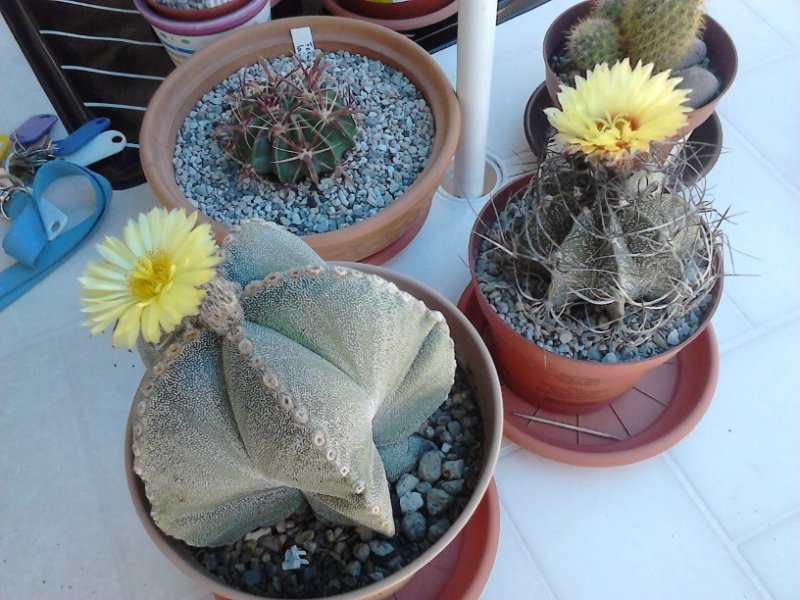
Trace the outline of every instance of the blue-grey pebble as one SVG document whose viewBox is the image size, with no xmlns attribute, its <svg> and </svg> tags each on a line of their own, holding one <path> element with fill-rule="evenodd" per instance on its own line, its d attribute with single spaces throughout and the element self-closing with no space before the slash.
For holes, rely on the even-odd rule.
<svg viewBox="0 0 800 600">
<path fill-rule="evenodd" d="M 404 515 L 401 525 L 403 531 L 410 540 L 415 541 L 420 541 L 425 538 L 426 534 L 427 524 L 425 517 L 420 512 L 413 512 Z"/>
<path fill-rule="evenodd" d="M 399 501 L 401 510 L 404 514 L 417 511 L 423 506 L 424 502 L 422 496 L 419 492 L 413 491 L 415 492 L 410 492 L 400 497 Z"/>
<path fill-rule="evenodd" d="M 427 495 L 427 505 L 428 513 L 432 516 L 440 514 L 449 507 L 453 500 L 453 496 L 442 489 L 434 488 L 429 491 Z"/>
<path fill-rule="evenodd" d="M 441 478 L 442 454 L 438 451 L 429 451 L 420 458 L 417 474 L 422 481 L 435 482 Z"/>
</svg>

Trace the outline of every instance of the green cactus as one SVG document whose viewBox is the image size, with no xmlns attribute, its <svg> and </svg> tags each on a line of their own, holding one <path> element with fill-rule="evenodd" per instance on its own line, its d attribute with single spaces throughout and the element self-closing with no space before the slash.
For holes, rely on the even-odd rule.
<svg viewBox="0 0 800 600">
<path fill-rule="evenodd" d="M 698 211 L 683 195 L 671 192 L 665 187 L 666 173 L 641 170 L 623 176 L 594 164 L 587 188 L 573 168 L 565 169 L 564 158 L 554 161 L 545 161 L 539 172 L 538 200 L 529 208 L 525 228 L 519 232 L 516 246 L 529 248 L 523 254 L 533 261 L 533 271 L 544 278 L 547 287 L 541 307 L 549 312 L 560 314 L 571 307 L 584 302 L 606 306 L 611 318 L 622 319 L 627 304 L 666 306 L 696 295 L 698 271 L 693 257 L 701 255 L 708 245 L 703 241 L 708 234 Z"/>
<path fill-rule="evenodd" d="M 308 177 L 317 185 L 320 177 L 332 173 L 340 163 L 346 151 L 354 147 L 356 130 L 355 111 L 352 102 L 342 96 L 336 88 L 326 87 L 325 65 L 320 55 L 309 68 L 296 58 L 297 66 L 288 76 L 279 75 L 264 60 L 260 63 L 267 81 L 263 84 L 243 84 L 239 92 L 234 95 L 234 120 L 219 127 L 216 134 L 223 140 L 225 150 L 234 160 L 249 167 L 259 176 L 273 174 L 281 183 L 293 183 Z"/>
<path fill-rule="evenodd" d="M 625 0 L 594 0 L 593 9 L 593 15 L 602 17 L 612 20 L 615 24 L 619 24 L 625 3 Z"/>
<path fill-rule="evenodd" d="M 705 14 L 703 10 L 703 0 L 626 0 L 621 22 L 621 29 L 626 51 L 634 64 L 638 61 L 654 64 L 657 72 L 677 66 L 689 50 L 694 39 L 701 36 L 705 20 Z"/>
<path fill-rule="evenodd" d="M 154 522 L 166 533 L 199 547 L 232 543 L 250 530 L 280 521 L 308 503 L 319 516 L 340 523 L 363 525 L 392 536 L 394 524 L 387 480 L 412 467 L 428 442 L 415 434 L 419 426 L 446 398 L 456 372 L 453 345 L 443 316 L 381 278 L 344 267 L 328 265 L 296 237 L 270 224 L 250 221 L 226 239 L 222 249 L 224 259 L 208 288 L 198 317 L 190 319 L 157 346 L 140 348 L 148 370 L 135 396 L 133 428 L 134 469 L 144 482 Z"/>
<path fill-rule="evenodd" d="M 566 46 L 568 54 L 577 67 L 582 71 L 590 70 L 596 65 L 602 63 L 613 64 L 623 58 L 621 39 L 617 28 L 612 21 L 606 18 L 597 16 L 589 16 L 576 24 L 570 31 L 567 38 Z"/>
</svg>

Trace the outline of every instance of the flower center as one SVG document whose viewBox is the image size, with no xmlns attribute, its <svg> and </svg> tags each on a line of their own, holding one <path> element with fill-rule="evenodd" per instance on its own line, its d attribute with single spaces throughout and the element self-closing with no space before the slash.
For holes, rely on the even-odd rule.
<svg viewBox="0 0 800 600">
<path fill-rule="evenodd" d="M 596 119 L 595 121 L 599 135 L 611 135 L 616 142 L 618 146 L 624 146 L 633 138 L 633 132 L 637 130 L 638 124 L 636 119 L 628 115 L 622 115 L 610 116 L 604 119 Z"/>
<path fill-rule="evenodd" d="M 128 284 L 132 295 L 141 301 L 152 300 L 170 288 L 176 268 L 168 253 L 163 250 L 154 250 L 139 258 L 134 264 L 128 276 Z"/>
</svg>

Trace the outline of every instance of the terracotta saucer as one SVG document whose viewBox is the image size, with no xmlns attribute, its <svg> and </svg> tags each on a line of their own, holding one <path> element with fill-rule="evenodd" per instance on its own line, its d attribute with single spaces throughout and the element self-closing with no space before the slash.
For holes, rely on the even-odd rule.
<svg viewBox="0 0 800 600">
<path fill-rule="evenodd" d="M 523 448 L 551 460 L 579 466 L 617 466 L 635 463 L 658 455 L 683 439 L 701 419 L 711 402 L 716 387 L 719 369 L 719 355 L 714 329 L 710 326 L 674 358 L 650 372 L 628 392 L 601 410 L 584 415 L 565 415 L 542 410 L 503 384 L 504 436 Z M 479 331 L 491 353 L 492 347 L 485 320 L 478 306 L 471 283 L 460 297 L 458 307 Z M 603 437 L 526 419 L 513 414 L 520 413 L 601 432 L 616 438 Z"/>
<path fill-rule="evenodd" d="M 470 520 L 457 537 L 429 564 L 414 575 L 409 582 L 386 600 L 477 600 L 489 577 L 495 558 L 499 537 L 500 521 L 499 498 L 494 480 L 492 479 L 481 502 Z M 215 600 L 227 600 L 222 596 L 214 594 Z"/>
<path fill-rule="evenodd" d="M 693 156 L 688 157 L 690 168 L 685 171 L 684 181 L 688 184 L 706 175 L 716 163 L 721 153 L 723 141 L 723 136 L 721 122 L 716 113 L 712 113 L 709 118 L 690 133 L 688 141 L 697 145 L 698 149 Z M 534 90 L 526 106 L 523 119 L 523 126 L 526 139 L 531 150 L 537 158 L 541 157 L 546 147 L 548 141 L 555 131 L 548 121 L 542 110 L 555 106 L 548 92 L 545 81 Z"/>
<path fill-rule="evenodd" d="M 322 0 L 323 6 L 332 14 L 336 16 L 346 17 L 366 21 L 383 26 L 398 32 L 414 30 L 437 23 L 457 13 L 458 7 L 458 0 L 454 0 L 445 6 L 424 16 L 396 19 L 380 19 L 367 17 L 349 10 L 343 7 L 338 0 Z"/>
</svg>

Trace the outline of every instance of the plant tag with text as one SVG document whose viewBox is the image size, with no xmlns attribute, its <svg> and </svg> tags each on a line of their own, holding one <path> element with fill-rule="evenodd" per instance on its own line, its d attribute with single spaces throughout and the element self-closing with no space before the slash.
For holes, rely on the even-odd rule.
<svg viewBox="0 0 800 600">
<path fill-rule="evenodd" d="M 309 56 L 313 57 L 315 51 L 315 47 L 312 36 L 310 27 L 304 27 L 300 28 L 295 28 L 291 30 L 291 35 L 294 46 L 295 52 L 299 57 L 304 58 Z"/>
</svg>

